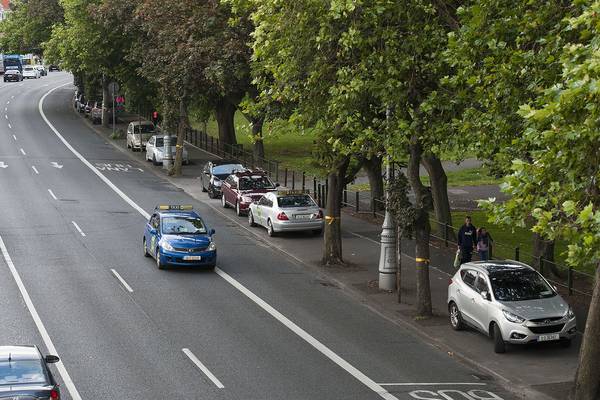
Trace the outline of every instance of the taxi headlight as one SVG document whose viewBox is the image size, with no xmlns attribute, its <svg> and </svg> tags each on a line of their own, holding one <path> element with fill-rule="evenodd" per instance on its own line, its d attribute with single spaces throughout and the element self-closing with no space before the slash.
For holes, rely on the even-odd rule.
<svg viewBox="0 0 600 400">
<path fill-rule="evenodd" d="M 213 241 L 211 241 L 207 249 L 209 251 L 215 251 L 217 248 L 216 243 Z"/>
<path fill-rule="evenodd" d="M 164 241 L 160 241 L 159 244 L 162 248 L 168 251 L 174 251 L 174 249 L 168 242 Z"/>
<path fill-rule="evenodd" d="M 248 196 L 243 196 L 242 197 L 241 196 L 242 202 L 247 203 L 252 203 L 252 198 Z"/>
<path fill-rule="evenodd" d="M 506 310 L 502 310 L 503 313 L 506 319 L 511 322 L 516 323 L 522 323 L 526 320 L 525 319 L 521 317 Z"/>
</svg>

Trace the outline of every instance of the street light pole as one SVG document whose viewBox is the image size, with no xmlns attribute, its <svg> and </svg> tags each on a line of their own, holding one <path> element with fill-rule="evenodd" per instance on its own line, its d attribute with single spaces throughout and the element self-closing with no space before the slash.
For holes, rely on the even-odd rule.
<svg viewBox="0 0 600 400">
<path fill-rule="evenodd" d="M 388 203 L 389 199 L 390 181 L 392 171 L 391 158 L 388 150 L 386 170 L 386 179 L 387 183 L 386 192 L 386 202 L 384 222 L 382 226 L 380 255 L 379 266 L 379 289 L 391 291 L 396 289 L 397 260 L 396 247 L 396 225 L 389 209 Z M 386 109 L 386 120 L 388 129 L 387 136 L 388 146 L 389 144 L 389 120 L 391 113 L 389 106 Z"/>
</svg>

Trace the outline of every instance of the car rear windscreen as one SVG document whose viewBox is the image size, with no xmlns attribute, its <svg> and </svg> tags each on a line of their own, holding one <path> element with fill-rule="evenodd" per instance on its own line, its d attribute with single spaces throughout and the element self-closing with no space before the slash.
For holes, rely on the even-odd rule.
<svg viewBox="0 0 600 400">
<path fill-rule="evenodd" d="M 11 361 L 0 361 L 0 385 L 31 384 L 43 384 L 47 382 L 47 380 L 40 360 L 15 360 Z"/>
<path fill-rule="evenodd" d="M 316 206 L 313 200 L 307 195 L 288 195 L 284 196 L 278 196 L 277 201 L 280 208 L 310 207 Z"/>
</svg>

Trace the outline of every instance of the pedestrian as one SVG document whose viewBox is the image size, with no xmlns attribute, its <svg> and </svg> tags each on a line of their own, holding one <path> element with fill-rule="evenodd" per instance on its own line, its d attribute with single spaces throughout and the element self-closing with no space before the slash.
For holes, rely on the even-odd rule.
<svg viewBox="0 0 600 400">
<path fill-rule="evenodd" d="M 491 236 L 487 231 L 485 227 L 481 227 L 477 232 L 477 251 L 479 255 L 480 260 L 485 261 L 489 261 L 489 251 L 491 244 L 493 240 Z"/>
<path fill-rule="evenodd" d="M 477 232 L 475 226 L 472 224 L 470 215 L 465 217 L 465 222 L 459 230 L 458 235 L 458 247 L 460 251 L 461 255 L 461 264 L 471 261 L 472 257 L 472 251 L 476 248 L 477 242 Z"/>
</svg>

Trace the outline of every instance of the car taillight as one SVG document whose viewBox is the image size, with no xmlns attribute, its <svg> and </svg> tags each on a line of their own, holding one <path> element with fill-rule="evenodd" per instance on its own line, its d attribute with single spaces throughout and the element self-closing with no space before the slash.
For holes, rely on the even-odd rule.
<svg viewBox="0 0 600 400">
<path fill-rule="evenodd" d="M 453 282 L 452 278 L 449 278 L 449 283 L 448 281 L 449 285 L 453 283 Z"/>
<path fill-rule="evenodd" d="M 54 389 L 52 389 L 50 393 L 50 399 L 54 400 L 58 400 L 60 399 L 60 395 L 58 391 Z"/>
<path fill-rule="evenodd" d="M 317 219 L 321 219 L 323 218 L 323 214 L 322 210 L 319 210 L 316 216 Z"/>
<path fill-rule="evenodd" d="M 289 220 L 288 216 L 283 212 L 282 212 L 278 214 L 277 217 L 278 220 Z"/>
</svg>

